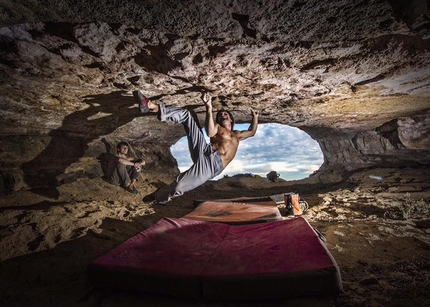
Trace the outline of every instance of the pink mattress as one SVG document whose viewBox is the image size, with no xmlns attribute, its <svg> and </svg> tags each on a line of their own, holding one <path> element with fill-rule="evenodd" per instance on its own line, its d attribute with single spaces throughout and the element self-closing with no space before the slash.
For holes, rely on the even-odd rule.
<svg viewBox="0 0 430 307">
<path fill-rule="evenodd" d="M 258 199 L 238 198 L 240 199 L 203 201 L 200 205 L 191 212 L 183 217 L 189 219 L 204 221 L 226 223 L 234 225 L 278 221 L 282 220 L 281 214 L 275 202 L 269 198 L 267 199 Z"/>
<path fill-rule="evenodd" d="M 313 229 L 303 217 L 269 223 L 235 226 L 225 224 L 191 220 L 187 219 L 164 218 L 148 229 L 140 233 L 123 244 L 92 262 L 89 266 L 89 275 L 96 284 L 112 287 L 124 288 L 162 294 L 196 298 L 237 300 L 282 298 L 295 296 L 336 294 L 342 289 L 339 270 L 334 260 Z"/>
</svg>

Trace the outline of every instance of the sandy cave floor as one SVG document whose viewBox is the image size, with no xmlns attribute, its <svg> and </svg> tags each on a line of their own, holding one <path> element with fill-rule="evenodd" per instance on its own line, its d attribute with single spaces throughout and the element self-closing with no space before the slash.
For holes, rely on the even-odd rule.
<svg viewBox="0 0 430 307">
<path fill-rule="evenodd" d="M 85 178 L 58 187 L 59 196 L 56 200 L 43 195 L 48 191 L 21 191 L 2 197 L 0 201 L 0 306 L 245 306 L 430 306 L 430 176 L 428 168 L 414 169 L 410 168 L 396 169 L 377 168 L 354 173 L 342 183 L 329 186 L 316 183 L 313 178 L 297 181 L 282 181 L 271 182 L 265 178 L 227 178 L 217 181 L 211 181 L 164 206 L 143 204 L 142 197 L 157 189 L 150 181 L 151 175 L 148 169 L 137 184 L 139 195 L 133 195 L 98 178 L 91 179 Z M 270 301 L 236 302 L 207 302 L 96 287 L 87 278 L 87 264 L 153 224 L 163 217 L 180 217 L 192 211 L 194 199 L 226 198 L 242 196 L 266 196 L 284 192 L 296 192 L 309 203 L 309 208 L 304 217 L 325 236 L 327 246 L 340 267 L 344 290 L 338 297 L 298 298 Z M 370 175 L 383 176 L 383 181 L 371 180 Z M 283 205 L 279 205 L 281 213 L 286 214 Z"/>
</svg>

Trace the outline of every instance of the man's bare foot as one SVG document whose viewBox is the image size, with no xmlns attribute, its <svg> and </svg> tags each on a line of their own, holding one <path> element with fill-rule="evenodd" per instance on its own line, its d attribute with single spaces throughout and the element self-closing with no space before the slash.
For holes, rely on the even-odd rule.
<svg viewBox="0 0 430 307">
<path fill-rule="evenodd" d="M 151 113 L 152 112 L 158 112 L 159 110 L 159 106 L 156 104 L 150 101 L 148 103 L 148 107 Z"/>
</svg>

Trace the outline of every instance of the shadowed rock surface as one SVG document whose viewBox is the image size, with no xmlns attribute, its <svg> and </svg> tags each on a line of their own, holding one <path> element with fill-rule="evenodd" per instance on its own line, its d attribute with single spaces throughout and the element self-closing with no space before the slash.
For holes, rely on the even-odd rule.
<svg viewBox="0 0 430 307">
<path fill-rule="evenodd" d="M 25 306 L 35 301 L 41 306 L 75 305 L 92 306 L 104 302 L 106 306 L 168 303 L 173 307 L 178 301 L 160 298 L 104 293 L 90 294 L 84 269 L 88 262 L 165 216 L 179 217 L 191 211 L 192 200 L 206 194 L 209 198 L 270 195 L 294 190 L 307 198 L 311 208 L 306 217 L 330 238 L 328 247 L 342 267 L 347 292 L 339 299 L 297 301 L 302 306 L 407 306 L 425 306 L 428 302 L 428 247 L 428 227 L 418 227 L 413 218 L 424 226 L 428 217 L 430 142 L 430 25 L 429 2 L 424 0 L 402 1 L 275 1 L 133 1 L 6 1 L 0 1 L 0 139 L 1 277 L 4 287 L 0 302 L 12 306 Z M 194 109 L 203 123 L 205 109 L 199 97 L 208 90 L 214 98 L 214 109 L 229 108 L 238 122 L 250 122 L 250 108 L 261 110 L 260 123 L 278 123 L 301 128 L 318 142 L 324 155 L 324 165 L 310 178 L 292 182 L 228 178 L 207 184 L 161 208 L 142 204 L 142 197 L 176 178 L 180 171 L 168 148 L 185 134 L 181 126 L 160 123 L 153 115 L 140 115 L 131 94 L 136 88 L 155 101 Z M 102 180 L 104 158 L 120 140 L 129 141 L 136 156 L 143 156 L 147 164 L 138 185 L 139 195 L 130 195 Z M 407 281 L 417 286 L 415 292 L 400 291 Z M 49 259 L 59 273 L 53 273 L 44 259 Z M 79 264 L 72 269 L 66 259 Z M 383 176 L 382 182 L 368 176 Z M 29 291 L 23 296 L 23 286 Z"/>
<path fill-rule="evenodd" d="M 29 4 L 4 9 L 4 27 L 0 30 L 2 47 L 1 60 L 1 147 L 9 149 L 1 153 L 2 163 L 3 191 L 56 184 L 58 177 L 84 157 L 96 158 L 104 149 L 102 138 L 112 145 L 121 138 L 131 142 L 140 153 L 146 153 L 151 160 L 164 160 L 170 146 L 183 135 L 182 131 L 159 123 L 154 116 L 139 116 L 130 92 L 137 89 L 158 102 L 193 108 L 203 118 L 204 109 L 200 99 L 202 92 L 209 91 L 215 98 L 215 109 L 225 107 L 233 110 L 238 122 L 250 121 L 250 107 L 261 110 L 261 122 L 276 122 L 301 128 L 319 142 L 325 158 L 323 169 L 349 170 L 376 165 L 427 165 L 430 160 L 429 132 L 430 86 L 428 11 L 425 1 L 413 1 L 407 5 L 388 1 L 366 1 L 355 4 L 344 2 L 299 1 L 237 2 L 215 4 L 208 1 L 187 1 L 186 5 L 168 1 L 139 5 L 133 1 L 101 3 L 95 6 L 88 2 L 73 4 L 64 1 L 52 3 L 43 14 Z M 31 23 L 10 25 L 22 21 L 35 21 Z M 162 146 L 161 154 L 154 144 Z"/>
</svg>

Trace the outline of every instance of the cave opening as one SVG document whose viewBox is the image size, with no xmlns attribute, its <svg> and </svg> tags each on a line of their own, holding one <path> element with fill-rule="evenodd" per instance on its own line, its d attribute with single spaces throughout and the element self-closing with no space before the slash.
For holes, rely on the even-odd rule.
<svg viewBox="0 0 430 307">
<path fill-rule="evenodd" d="M 281 179 L 288 180 L 297 180 L 305 178 L 319 169 L 324 160 L 322 151 L 317 141 L 313 139 L 305 132 L 298 128 L 276 123 L 268 123 L 266 124 L 259 124 L 257 132 L 255 136 L 245 140 L 240 143 L 236 156 L 233 160 L 220 175 L 214 178 L 216 180 L 226 176 L 230 177 L 244 175 L 258 175 L 265 178 L 270 171 L 275 171 L 279 174 Z M 172 154 L 177 161 L 179 170 L 182 172 L 187 170 L 192 164 L 188 148 L 187 139 L 185 135 L 173 145 L 171 147 Z M 235 124 L 235 130 L 248 130 L 249 124 Z"/>
</svg>

